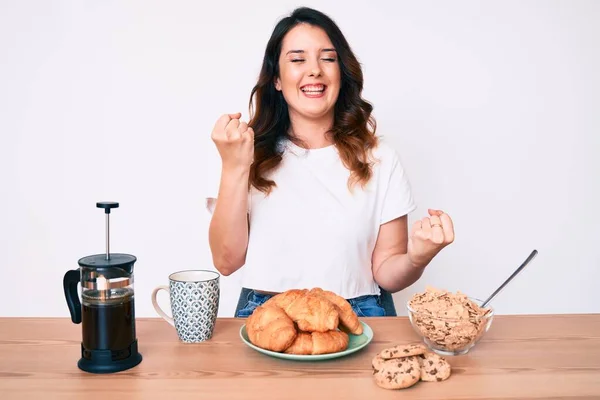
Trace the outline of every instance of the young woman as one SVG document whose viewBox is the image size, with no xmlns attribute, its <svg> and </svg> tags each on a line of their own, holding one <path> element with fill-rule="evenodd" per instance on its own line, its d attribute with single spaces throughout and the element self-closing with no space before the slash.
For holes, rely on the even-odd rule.
<svg viewBox="0 0 600 400">
<path fill-rule="evenodd" d="M 220 273 L 228 275 L 241 270 L 243 290 L 234 316 L 246 317 L 274 294 L 287 290 L 318 287 L 332 291 L 347 299 L 359 316 L 396 315 L 390 293 L 402 290 L 415 282 L 436 254 L 454 240 L 452 218 L 440 210 L 429 210 L 429 215 L 414 223 L 409 234 L 407 215 L 416 208 L 408 179 L 396 151 L 375 135 L 375 122 L 371 115 L 372 106 L 362 98 L 363 77 L 360 65 L 339 28 L 327 15 L 309 8 L 299 8 L 277 24 L 267 45 L 259 78 L 250 96 L 251 118 L 248 123 L 240 120 L 240 113 L 222 115 L 216 123 L 211 136 L 223 161 L 218 195 L 209 205 L 213 212 L 209 233 L 209 241 L 214 263 Z"/>
</svg>

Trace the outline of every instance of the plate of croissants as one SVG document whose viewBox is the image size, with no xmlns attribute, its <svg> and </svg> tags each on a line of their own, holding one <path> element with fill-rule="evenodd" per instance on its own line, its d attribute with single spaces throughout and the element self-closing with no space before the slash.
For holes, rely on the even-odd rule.
<svg viewBox="0 0 600 400">
<path fill-rule="evenodd" d="M 369 344 L 373 338 L 373 330 L 365 323 L 360 321 L 347 300 L 330 291 L 319 288 L 311 289 L 294 289 L 283 292 L 272 297 L 254 310 L 240 330 L 241 339 L 248 346 L 264 354 L 282 359 L 316 361 L 342 357 L 360 350 Z"/>
</svg>

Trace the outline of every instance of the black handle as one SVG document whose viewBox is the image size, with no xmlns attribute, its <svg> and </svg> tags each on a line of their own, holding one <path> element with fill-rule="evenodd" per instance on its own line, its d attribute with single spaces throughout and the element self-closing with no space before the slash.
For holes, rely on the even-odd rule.
<svg viewBox="0 0 600 400">
<path fill-rule="evenodd" d="M 82 319 L 81 310 L 81 305 L 78 294 L 78 284 L 80 280 L 80 270 L 68 270 L 64 276 L 63 283 L 65 297 L 70 311 L 71 317 L 73 323 L 77 324 L 81 323 Z"/>
<path fill-rule="evenodd" d="M 113 208 L 117 208 L 119 207 L 119 203 L 117 202 L 97 202 L 96 206 L 98 207 L 96 208 L 102 208 L 104 209 L 106 214 L 110 214 L 110 210 Z"/>
</svg>

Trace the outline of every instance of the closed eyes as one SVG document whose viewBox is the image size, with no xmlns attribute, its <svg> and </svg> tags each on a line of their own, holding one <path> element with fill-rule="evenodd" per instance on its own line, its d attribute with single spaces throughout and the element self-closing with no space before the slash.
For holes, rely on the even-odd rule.
<svg viewBox="0 0 600 400">
<path fill-rule="evenodd" d="M 303 50 L 291 50 L 286 53 L 286 55 L 293 54 L 297 55 L 296 58 L 292 58 L 290 61 L 296 63 L 306 61 L 304 60 L 306 59 L 299 57 L 305 53 L 305 51 Z M 321 50 L 321 53 L 333 53 L 334 56 L 336 52 L 334 48 L 326 48 Z M 333 62 L 337 61 L 337 57 L 330 57 L 332 56 L 328 57 L 321 58 L 321 60 L 328 62 Z"/>
<path fill-rule="evenodd" d="M 336 58 L 322 58 L 323 61 L 331 62 L 335 62 L 336 60 Z M 290 61 L 295 63 L 299 62 L 303 62 L 306 60 L 304 59 L 293 59 Z"/>
</svg>

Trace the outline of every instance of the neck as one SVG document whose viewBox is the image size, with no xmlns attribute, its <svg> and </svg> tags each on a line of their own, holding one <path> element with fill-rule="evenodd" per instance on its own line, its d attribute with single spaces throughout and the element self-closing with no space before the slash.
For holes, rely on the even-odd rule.
<svg viewBox="0 0 600 400">
<path fill-rule="evenodd" d="M 316 149 L 325 147 L 334 143 L 328 136 L 327 133 L 333 125 L 334 114 L 331 113 L 318 119 L 310 119 L 299 115 L 295 113 L 290 112 L 291 132 L 290 131 L 291 136 L 300 139 L 309 149 Z"/>
</svg>

